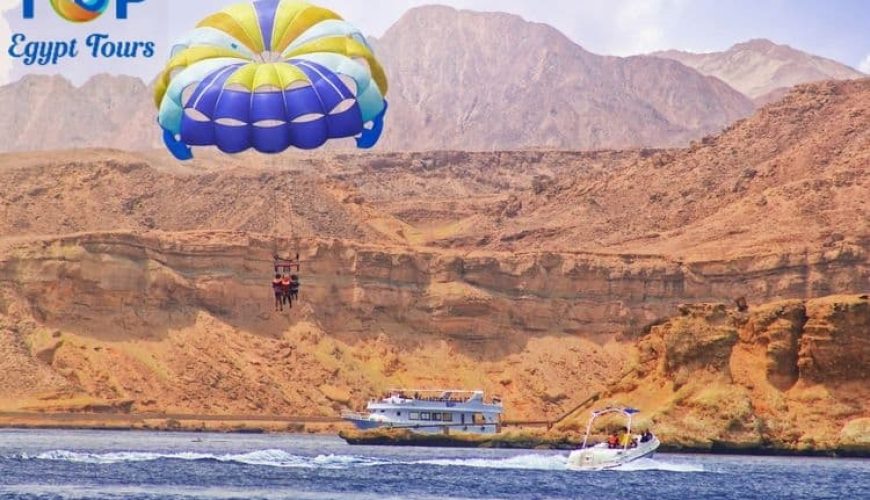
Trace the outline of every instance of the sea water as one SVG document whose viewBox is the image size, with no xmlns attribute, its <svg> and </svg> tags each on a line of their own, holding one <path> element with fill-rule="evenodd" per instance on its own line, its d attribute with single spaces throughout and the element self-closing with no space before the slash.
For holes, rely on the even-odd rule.
<svg viewBox="0 0 870 500">
<path fill-rule="evenodd" d="M 245 435 L 87 431 L 8 431 L 0 431 L 0 498 L 117 499 L 187 498 L 191 499 L 270 498 L 412 499 L 433 498 L 601 498 L 640 499 L 650 498 L 701 499 L 788 498 L 870 499 L 870 460 L 656 454 L 655 458 L 640 460 L 610 472 L 573 472 L 566 469 L 567 452 L 539 451 L 377 447 L 351 447 L 336 437 L 284 435 Z"/>
</svg>

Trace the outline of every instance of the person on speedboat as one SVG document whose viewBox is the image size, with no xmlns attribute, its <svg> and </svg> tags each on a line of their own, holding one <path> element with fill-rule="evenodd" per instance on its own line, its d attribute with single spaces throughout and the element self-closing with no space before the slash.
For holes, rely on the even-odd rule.
<svg viewBox="0 0 870 500">
<path fill-rule="evenodd" d="M 651 432 L 647 429 L 648 430 L 645 430 L 641 436 L 640 442 L 642 443 L 646 443 L 652 440 L 653 436 Z"/>
<path fill-rule="evenodd" d="M 614 449 L 618 448 L 619 444 L 619 439 L 616 432 L 612 432 L 608 437 L 607 441 L 608 447 L 608 448 L 613 449 Z"/>
<path fill-rule="evenodd" d="M 632 436 L 629 432 L 627 428 L 622 428 L 622 435 L 619 442 L 620 447 L 625 448 L 635 447 L 636 443 Z"/>
</svg>

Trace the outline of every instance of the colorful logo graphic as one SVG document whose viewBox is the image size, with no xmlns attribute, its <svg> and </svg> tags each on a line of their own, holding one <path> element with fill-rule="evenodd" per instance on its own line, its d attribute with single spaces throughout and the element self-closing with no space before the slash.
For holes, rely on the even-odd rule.
<svg viewBox="0 0 870 500">
<path fill-rule="evenodd" d="M 107 9 L 109 5 L 109 0 L 49 0 L 52 6 L 58 15 L 67 20 L 72 22 L 81 23 L 93 21 L 102 15 Z"/>
<path fill-rule="evenodd" d="M 93 33 L 72 39 L 48 40 L 30 36 L 26 33 L 13 33 L 10 39 L 11 43 L 6 53 L 11 57 L 19 60 L 26 66 L 37 65 L 41 66 L 56 65 L 63 61 L 77 58 L 83 49 L 94 59 L 131 58 L 150 58 L 155 55 L 156 47 L 155 42 L 146 40 L 118 40 L 105 33 Z M 58 16 L 69 22 L 84 23 L 97 19 L 109 10 L 110 0 L 50 0 L 50 4 Z M 122 20 L 128 19 L 129 4 L 142 4 L 146 0 L 115 0 L 116 8 L 115 19 Z M 22 17 L 29 20 L 35 19 L 37 0 L 22 0 Z M 40 6 L 45 6 L 44 0 L 40 0 Z"/>
</svg>

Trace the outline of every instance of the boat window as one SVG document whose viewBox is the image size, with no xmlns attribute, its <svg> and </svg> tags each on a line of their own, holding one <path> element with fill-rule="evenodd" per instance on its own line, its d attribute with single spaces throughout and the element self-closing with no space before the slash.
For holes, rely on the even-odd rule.
<svg viewBox="0 0 870 500">
<path fill-rule="evenodd" d="M 397 412 L 397 416 L 401 416 L 401 412 Z"/>
<path fill-rule="evenodd" d="M 478 424 L 485 423 L 485 418 L 483 414 L 479 413 L 475 413 L 473 416 L 473 422 L 474 424 Z"/>
<path fill-rule="evenodd" d="M 412 420 L 420 420 L 421 418 L 420 413 L 418 412 L 410 412 L 409 415 L 409 419 Z"/>
<path fill-rule="evenodd" d="M 443 421 L 446 422 L 453 422 L 453 414 L 451 413 L 443 413 L 442 418 Z"/>
<path fill-rule="evenodd" d="M 441 421 L 442 414 L 440 413 L 432 413 L 432 415 L 431 416 L 433 421 Z"/>
<path fill-rule="evenodd" d="M 420 419 L 423 420 L 429 420 L 431 419 L 430 414 L 429 412 L 422 412 L 420 415 Z"/>
</svg>

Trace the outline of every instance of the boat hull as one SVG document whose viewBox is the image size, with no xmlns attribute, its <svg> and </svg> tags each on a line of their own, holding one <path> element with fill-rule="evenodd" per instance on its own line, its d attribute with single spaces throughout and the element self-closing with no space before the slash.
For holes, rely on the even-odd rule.
<svg viewBox="0 0 870 500">
<path fill-rule="evenodd" d="M 651 458 L 660 445 L 660 441 L 654 437 L 650 442 L 640 443 L 636 448 L 621 449 L 611 449 L 599 446 L 574 451 L 569 455 L 568 464 L 568 469 L 581 471 L 586 470 L 591 471 L 613 469 L 643 458 Z"/>
<path fill-rule="evenodd" d="M 446 432 L 456 432 L 474 434 L 498 434 L 498 425 L 444 425 L 440 426 L 436 425 L 422 425 L 405 422 L 392 422 L 380 420 L 372 420 L 365 418 L 345 418 L 345 420 L 353 424 L 356 429 L 363 431 L 379 429 L 386 429 L 407 430 L 413 433 L 422 434 L 442 434 Z"/>
<path fill-rule="evenodd" d="M 370 430 L 375 429 L 386 426 L 384 422 L 362 419 L 345 419 L 352 423 L 356 429 L 361 430 Z"/>
</svg>

